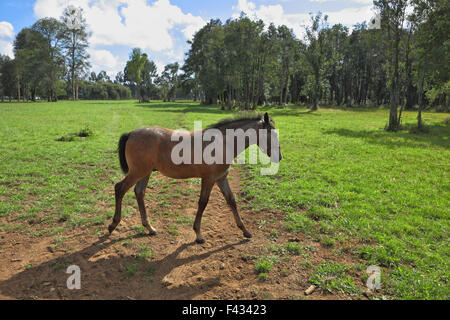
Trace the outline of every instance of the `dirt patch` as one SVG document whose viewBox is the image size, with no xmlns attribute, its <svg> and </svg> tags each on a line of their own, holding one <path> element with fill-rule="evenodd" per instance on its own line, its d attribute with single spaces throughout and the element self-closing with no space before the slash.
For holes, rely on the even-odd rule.
<svg viewBox="0 0 450 320">
<path fill-rule="evenodd" d="M 158 174 L 153 176 L 146 197 L 146 204 L 151 223 L 160 232 L 156 237 L 150 237 L 142 233 L 137 205 L 129 199 L 124 203 L 132 213 L 125 216 L 116 231 L 110 236 L 106 236 L 106 227 L 110 220 L 103 227 L 96 226 L 76 229 L 63 235 L 43 237 L 31 237 L 11 232 L 0 232 L 0 299 L 300 299 L 304 298 L 304 290 L 310 286 L 309 279 L 314 267 L 320 263 L 329 260 L 354 264 L 358 262 L 352 255 L 339 254 L 300 234 L 292 234 L 284 230 L 282 225 L 283 215 L 275 212 L 265 212 L 255 213 L 250 210 L 241 210 L 241 216 L 248 229 L 253 235 L 252 240 L 245 240 L 235 224 L 232 214 L 216 185 L 214 188 L 203 218 L 202 229 L 206 243 L 202 245 L 194 244 L 195 235 L 192 229 L 200 187 L 196 181 L 173 181 Z M 275 264 L 264 282 L 260 280 L 254 269 L 255 262 L 258 257 L 271 254 L 266 247 L 281 246 L 289 242 L 296 242 L 309 249 L 307 256 L 283 254 Z M 66 281 L 69 276 L 66 272 L 68 265 L 78 265 L 81 270 L 81 290 L 67 290 Z M 333 295 L 317 290 L 307 298 L 316 299 L 353 299 L 348 295 Z M 240 180 L 237 170 L 232 170 L 230 184 L 234 194 L 240 194 Z M 104 202 L 98 205 L 105 210 L 113 209 Z M 113 198 L 113 185 L 107 191 Z M 277 229 L 276 238 L 270 233 Z M 355 282 L 361 282 L 356 273 Z"/>
</svg>

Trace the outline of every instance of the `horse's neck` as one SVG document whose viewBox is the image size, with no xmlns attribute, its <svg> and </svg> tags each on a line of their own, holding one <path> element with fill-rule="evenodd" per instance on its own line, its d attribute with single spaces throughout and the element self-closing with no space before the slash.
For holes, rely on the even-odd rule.
<svg viewBox="0 0 450 320">
<path fill-rule="evenodd" d="M 251 122 L 243 126 L 238 126 L 225 128 L 223 132 L 225 137 L 224 144 L 225 149 L 227 149 L 227 152 L 232 152 L 234 157 L 238 156 L 241 153 L 254 144 L 257 144 L 258 134 L 258 128 L 256 123 Z M 256 134 L 256 141 L 252 141 L 246 137 L 245 142 L 243 145 L 239 144 L 237 140 L 240 138 L 233 136 L 233 140 L 234 139 L 233 143 L 227 143 L 227 139 L 229 138 L 226 134 L 226 129 L 231 129 L 235 130 L 242 129 L 246 133 L 248 129 L 252 129 L 255 130 Z"/>
</svg>

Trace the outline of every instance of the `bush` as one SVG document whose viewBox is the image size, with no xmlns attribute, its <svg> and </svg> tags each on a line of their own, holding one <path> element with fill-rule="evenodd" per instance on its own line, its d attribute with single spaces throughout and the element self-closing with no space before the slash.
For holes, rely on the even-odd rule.
<svg viewBox="0 0 450 320">
<path fill-rule="evenodd" d="M 85 82 L 87 81 L 81 83 L 80 88 L 79 96 L 84 99 L 101 100 L 108 100 L 131 99 L 131 90 L 127 87 L 122 85 L 109 82 Z"/>
<path fill-rule="evenodd" d="M 93 135 L 93 131 L 88 127 L 90 126 L 87 126 L 84 128 L 79 132 L 77 134 L 78 137 L 88 137 Z"/>
</svg>

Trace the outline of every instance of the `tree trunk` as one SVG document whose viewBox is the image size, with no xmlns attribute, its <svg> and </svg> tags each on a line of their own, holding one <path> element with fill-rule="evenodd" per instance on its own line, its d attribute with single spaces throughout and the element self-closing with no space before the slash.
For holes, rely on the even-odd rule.
<svg viewBox="0 0 450 320">
<path fill-rule="evenodd" d="M 313 106 L 311 110 L 313 111 L 317 111 L 318 109 L 319 91 L 319 76 L 318 72 L 315 72 L 315 81 L 314 98 L 314 102 Z"/>
<path fill-rule="evenodd" d="M 230 86 L 228 86 L 227 97 L 227 106 L 228 110 L 231 110 L 232 108 L 231 95 L 231 91 Z"/>
<path fill-rule="evenodd" d="M 393 65 L 394 65 L 394 71 L 391 88 L 390 109 L 389 122 L 388 131 L 397 131 L 399 127 L 400 120 L 397 115 L 398 106 L 399 100 L 399 45 L 399 30 L 396 30 L 395 49 Z"/>
<path fill-rule="evenodd" d="M 288 90 L 289 78 L 289 74 L 286 74 L 285 82 L 285 86 L 284 99 L 283 99 L 285 104 L 287 104 L 288 94 Z"/>
<path fill-rule="evenodd" d="M 17 82 L 18 96 L 18 100 L 20 103 L 21 93 L 20 86 L 20 82 L 19 78 Z"/>
<path fill-rule="evenodd" d="M 75 95 L 75 83 L 74 78 L 74 74 L 72 71 L 72 100 L 74 101 L 76 100 Z"/>
<path fill-rule="evenodd" d="M 419 103 L 418 112 L 418 129 L 421 130 L 422 130 L 423 126 L 422 119 L 423 99 L 423 92 L 425 73 L 425 65 L 422 69 L 418 92 L 418 105 Z"/>
</svg>

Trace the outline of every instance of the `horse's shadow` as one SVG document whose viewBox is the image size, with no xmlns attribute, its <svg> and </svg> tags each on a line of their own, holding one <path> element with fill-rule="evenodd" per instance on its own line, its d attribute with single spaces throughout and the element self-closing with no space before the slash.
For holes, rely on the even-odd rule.
<svg viewBox="0 0 450 320">
<path fill-rule="evenodd" d="M 203 274 L 195 284 L 181 283 L 175 286 L 163 279 L 176 268 L 194 262 L 203 260 L 214 254 L 247 242 L 244 240 L 199 254 L 195 254 L 182 258 L 178 256 L 188 248 L 196 245 L 192 243 L 183 243 L 174 251 L 162 258 L 149 261 L 130 256 L 97 258 L 94 262 L 88 259 L 94 258 L 97 253 L 119 242 L 134 238 L 135 236 L 111 240 L 108 236 L 104 236 L 94 243 L 84 249 L 52 259 L 37 266 L 32 266 L 4 281 L 0 282 L 0 291 L 3 296 L 15 299 L 192 299 L 220 285 L 220 277 L 208 277 L 208 274 Z M 67 281 L 72 274 L 65 273 L 69 265 L 75 265 L 80 267 L 81 275 L 81 289 L 68 290 Z"/>
</svg>

